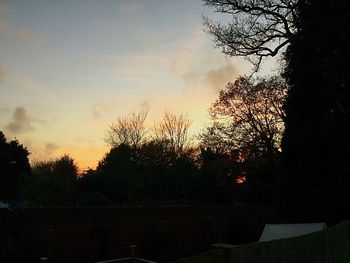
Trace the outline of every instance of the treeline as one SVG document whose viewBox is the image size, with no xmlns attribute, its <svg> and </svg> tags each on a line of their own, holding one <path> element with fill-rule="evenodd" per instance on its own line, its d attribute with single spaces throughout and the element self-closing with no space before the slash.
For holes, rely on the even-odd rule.
<svg viewBox="0 0 350 263">
<path fill-rule="evenodd" d="M 271 0 L 267 1 L 241 0 L 224 1 L 218 0 L 203 0 L 204 4 L 218 13 L 232 19 L 225 23 L 222 19 L 214 20 L 204 17 L 205 30 L 213 36 L 216 46 L 222 48 L 222 52 L 229 56 L 241 56 L 252 62 L 254 73 L 259 70 L 262 62 L 268 57 L 278 57 L 282 63 L 280 70 L 288 85 L 287 95 L 283 108 L 285 112 L 284 122 L 285 128 L 281 145 L 282 152 L 280 164 L 279 182 L 276 190 L 277 210 L 288 216 L 312 221 L 327 217 L 340 218 L 348 209 L 350 202 L 350 94 L 349 89 L 350 81 L 347 64 L 349 57 L 350 35 L 348 34 L 350 26 L 350 15 L 347 1 L 341 0 L 328 1 L 324 0 Z"/>
<path fill-rule="evenodd" d="M 204 29 L 213 36 L 216 44 L 227 56 L 242 56 L 252 62 L 254 74 L 258 71 L 264 58 L 280 55 L 282 64 L 280 69 L 284 80 L 279 77 L 260 79 L 240 76 L 234 83 L 229 83 L 221 92 L 209 111 L 213 121 L 199 136 L 198 146 L 188 145 L 188 129 L 191 122 L 182 115 L 166 114 L 163 120 L 151 129 L 144 128 L 147 112 L 134 113 L 129 116 L 119 118 L 110 127 L 106 139 L 111 148 L 95 170 L 90 170 L 80 177 L 74 174 L 73 179 L 58 183 L 53 183 L 57 178 L 66 177 L 62 172 L 55 172 L 59 163 L 65 160 L 71 162 L 71 158 L 66 156 L 42 165 L 51 168 L 43 172 L 34 164 L 30 172 L 27 149 L 17 141 L 6 142 L 4 135 L 0 136 L 1 149 L 0 168 L 1 173 L 0 200 L 24 199 L 42 205 L 76 204 L 80 198 L 88 200 L 102 199 L 114 203 L 121 202 L 170 201 L 191 200 L 207 202 L 233 202 L 270 203 L 276 200 L 278 210 L 291 217 L 313 219 L 343 215 L 350 203 L 349 189 L 350 185 L 350 105 L 349 78 L 347 63 L 349 56 L 349 24 L 350 18 L 346 1 L 334 0 L 330 6 L 329 1 L 322 0 L 277 0 L 271 1 L 237 0 L 233 1 L 203 0 L 205 5 L 224 15 L 233 15 L 232 23 L 223 23 L 204 18 Z M 61 192 L 64 198 L 51 199 L 45 195 Z M 71 182 L 72 190 L 66 189 Z M 277 192 L 273 200 L 273 191 Z"/>
<path fill-rule="evenodd" d="M 276 76 L 267 78 L 256 78 L 240 77 L 233 83 L 229 83 L 220 93 L 219 97 L 209 110 L 213 121 L 196 139 L 196 144 L 189 135 L 190 121 L 186 115 L 165 113 L 162 120 L 151 127 L 146 127 L 147 110 L 132 113 L 118 119 L 110 125 L 104 139 L 111 148 L 95 168 L 80 173 L 77 164 L 68 154 L 53 160 L 35 163 L 29 168 L 28 156 L 30 152 L 17 141 L 6 142 L 5 136 L 1 133 L 2 155 L 8 155 L 14 152 L 3 150 L 11 145 L 21 153 L 8 159 L 2 159 L 3 181 L 0 200 L 21 200 L 33 206 L 104 206 L 124 203 L 135 204 L 173 203 L 226 204 L 242 203 L 269 204 L 273 202 L 274 186 L 277 180 L 280 140 L 283 130 L 283 114 L 282 105 L 286 90 L 286 86 L 282 79 Z M 21 156 L 25 161 L 17 162 L 16 158 Z"/>
</svg>

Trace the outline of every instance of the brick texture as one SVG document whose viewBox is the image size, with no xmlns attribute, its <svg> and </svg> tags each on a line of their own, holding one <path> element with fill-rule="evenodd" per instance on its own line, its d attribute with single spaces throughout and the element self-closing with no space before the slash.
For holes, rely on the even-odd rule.
<svg viewBox="0 0 350 263">
<path fill-rule="evenodd" d="M 209 248 L 212 243 L 236 243 L 249 242 L 257 240 L 265 223 L 275 223 L 280 220 L 274 216 L 272 208 L 264 207 L 232 207 L 228 206 L 206 207 L 124 207 L 102 208 L 29 208 L 24 211 L 25 220 L 40 238 L 40 250 L 43 256 L 48 257 L 50 262 L 94 262 L 98 260 L 130 256 L 129 245 L 136 245 L 137 256 L 157 260 L 161 260 L 167 257 L 175 257 L 187 255 Z"/>
</svg>

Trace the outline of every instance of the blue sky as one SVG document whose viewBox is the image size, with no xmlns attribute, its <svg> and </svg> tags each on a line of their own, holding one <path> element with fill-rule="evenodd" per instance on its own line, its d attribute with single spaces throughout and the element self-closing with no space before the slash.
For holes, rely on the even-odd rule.
<svg viewBox="0 0 350 263">
<path fill-rule="evenodd" d="M 225 84 L 233 80 L 240 74 L 249 73 L 249 64 L 239 58 L 226 58 L 219 50 L 214 48 L 212 38 L 203 32 L 201 14 L 215 17 L 214 13 L 203 6 L 200 0 L 143 0 L 116 1 L 108 0 L 82 1 L 26 0 L 0 1 L 0 128 L 9 139 L 17 138 L 30 149 L 32 161 L 53 158 L 65 153 L 70 154 L 84 170 L 87 166 L 94 167 L 107 150 L 102 137 L 109 126 L 118 116 L 122 116 L 133 110 L 139 110 L 145 105 L 150 108 L 148 120 L 149 125 L 161 119 L 165 111 L 187 114 L 193 120 L 192 133 L 198 133 L 208 120 L 207 110 Z"/>
</svg>

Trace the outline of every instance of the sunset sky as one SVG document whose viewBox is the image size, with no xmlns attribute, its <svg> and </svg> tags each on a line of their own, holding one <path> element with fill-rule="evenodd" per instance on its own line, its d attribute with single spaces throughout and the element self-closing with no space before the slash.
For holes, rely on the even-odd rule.
<svg viewBox="0 0 350 263">
<path fill-rule="evenodd" d="M 207 15 L 215 19 L 217 15 L 202 5 L 201 0 L 127 0 L 63 1 L 45 0 L 14 0 L 0 1 L 0 128 L 8 139 L 16 138 L 29 149 L 31 161 L 46 160 L 67 153 L 76 160 L 80 168 L 94 167 L 108 149 L 103 140 L 104 134 L 108 127 L 118 116 L 122 116 L 133 110 L 137 111 L 146 105 L 150 109 L 148 120 L 150 127 L 154 121 L 160 120 L 165 111 L 187 114 L 193 121 L 192 134 L 198 133 L 208 120 L 207 110 L 218 95 L 218 91 L 241 74 L 250 73 L 250 65 L 241 58 L 226 58 L 219 49 L 215 49 L 212 37 L 203 32 L 201 15 Z M 265 71 L 270 71 L 272 62 L 265 65 Z"/>
</svg>

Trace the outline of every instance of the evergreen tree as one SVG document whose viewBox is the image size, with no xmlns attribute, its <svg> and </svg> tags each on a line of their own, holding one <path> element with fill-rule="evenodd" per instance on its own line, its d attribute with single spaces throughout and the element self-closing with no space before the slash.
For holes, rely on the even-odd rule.
<svg viewBox="0 0 350 263">
<path fill-rule="evenodd" d="M 306 216 L 313 215 L 318 219 L 337 214 L 350 200 L 348 191 L 350 184 L 350 101 L 348 66 L 350 53 L 350 15 L 347 1 L 343 0 L 328 1 L 324 0 L 268 0 L 264 1 L 246 0 L 223 1 L 219 0 L 203 0 L 206 5 L 213 8 L 218 12 L 232 16 L 232 21 L 227 26 L 204 19 L 206 30 L 214 36 L 217 46 L 222 47 L 225 54 L 232 56 L 245 56 L 252 60 L 257 70 L 263 57 L 274 56 L 280 52 L 283 47 L 288 47 L 283 57 L 286 63 L 284 75 L 289 83 L 288 96 L 284 107 L 286 116 L 285 123 L 285 131 L 282 143 L 282 176 L 277 190 L 279 194 L 277 199 L 281 207 L 294 216 Z"/>
<path fill-rule="evenodd" d="M 298 20 L 299 30 L 291 40 L 291 43 L 287 50 L 286 55 L 287 64 L 285 70 L 285 75 L 290 86 L 289 92 L 285 106 L 286 115 L 285 126 L 285 132 L 282 143 L 283 159 L 283 175 L 279 190 L 280 194 L 281 207 L 286 207 L 289 212 L 304 216 L 310 215 L 321 216 L 334 214 L 335 210 L 339 212 L 342 205 L 349 202 L 348 190 L 350 185 L 350 98 L 348 64 L 350 57 L 350 14 L 348 10 L 346 1 L 338 0 L 330 2 L 323 0 L 298 1 Z"/>
<path fill-rule="evenodd" d="M 22 184 L 26 177 L 30 175 L 30 167 L 28 158 L 29 152 L 25 147 L 16 140 L 14 140 L 7 142 L 4 134 L 0 130 L 0 196 L 0 200 L 6 200 L 8 201 L 15 200 L 20 198 L 21 188 Z"/>
</svg>

